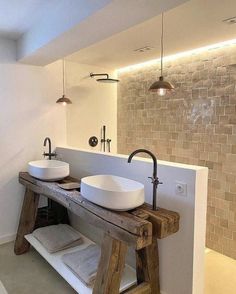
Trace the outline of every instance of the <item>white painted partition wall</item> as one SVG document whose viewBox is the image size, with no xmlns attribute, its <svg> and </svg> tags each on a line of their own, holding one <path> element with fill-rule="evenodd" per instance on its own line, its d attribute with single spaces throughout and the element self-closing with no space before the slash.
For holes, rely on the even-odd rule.
<svg viewBox="0 0 236 294">
<path fill-rule="evenodd" d="M 203 294 L 204 282 L 204 259 L 205 237 L 206 218 L 207 188 L 208 169 L 204 167 L 193 166 L 162 161 L 158 161 L 158 176 L 163 183 L 158 190 L 158 197 L 157 201 L 159 206 L 179 212 L 181 217 L 180 224 L 180 229 L 178 233 L 159 241 L 160 257 L 160 268 L 161 290 L 163 294 Z M 88 151 L 65 147 L 58 147 L 56 151 L 63 160 L 71 164 L 71 175 L 75 177 L 82 177 L 97 174 L 111 174 L 125 177 L 142 182 L 145 186 L 145 192 L 146 202 L 151 203 L 152 191 L 152 185 L 147 177 L 152 175 L 152 161 L 149 159 L 136 157 L 129 165 L 127 162 L 127 156 Z M 175 187 L 177 181 L 187 184 L 187 192 L 186 196 L 176 195 Z M 90 226 L 84 226 L 83 234 L 86 230 L 88 235 L 98 233 Z M 74 226 L 80 220 L 73 218 Z"/>
<path fill-rule="evenodd" d="M 62 78 L 61 69 L 61 61 L 56 62 L 45 67 L 39 67 L 20 64 L 15 61 L 15 57 L 16 50 L 15 41 L 2 38 L 0 38 L 0 66 L 1 70 L 0 87 L 1 91 L 0 98 L 1 111 L 0 118 L 0 136 L 1 140 L 0 149 L 1 154 L 0 161 L 1 170 L 0 171 L 0 244 L 14 240 L 18 224 L 24 192 L 24 187 L 18 183 L 18 175 L 19 171 L 27 170 L 27 162 L 34 160 L 43 158 L 42 154 L 44 150 L 43 141 L 45 137 L 50 136 L 52 143 L 52 147 L 59 144 L 65 144 L 66 140 L 66 109 L 55 103 L 61 93 Z"/>
</svg>

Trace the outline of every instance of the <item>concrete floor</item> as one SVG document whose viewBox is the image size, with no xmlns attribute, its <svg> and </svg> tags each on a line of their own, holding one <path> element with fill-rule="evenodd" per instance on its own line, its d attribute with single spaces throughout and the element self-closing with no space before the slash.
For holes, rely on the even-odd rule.
<svg viewBox="0 0 236 294">
<path fill-rule="evenodd" d="M 205 294 L 236 294 L 236 260 L 235 260 L 209 249 L 206 251 L 205 270 Z"/>
<path fill-rule="evenodd" d="M 0 246 L 0 280 L 8 292 L 8 294 L 43 294 L 41 293 L 50 294 L 74 294 L 76 293 L 38 253 L 32 248 L 29 253 L 19 256 L 14 255 L 13 248 L 13 243 L 9 243 Z M 205 290 L 205 294 L 236 294 L 236 261 L 211 250 L 207 250 L 206 253 Z"/>
<path fill-rule="evenodd" d="M 47 294 L 74 294 L 76 293 L 64 279 L 40 256 L 34 249 L 31 249 L 30 252 L 23 255 L 17 256 L 14 254 L 13 247 L 13 243 L 9 243 L 0 246 L 0 280 L 8 292 L 8 294 L 40 294 L 44 293 Z"/>
</svg>

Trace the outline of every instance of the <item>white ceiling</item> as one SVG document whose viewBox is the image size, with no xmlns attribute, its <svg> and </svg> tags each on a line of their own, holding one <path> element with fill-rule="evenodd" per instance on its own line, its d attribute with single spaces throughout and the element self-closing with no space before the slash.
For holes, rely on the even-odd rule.
<svg viewBox="0 0 236 294">
<path fill-rule="evenodd" d="M 48 7 L 50 1 L 40 0 L 0 0 L 0 37 L 5 37 L 11 39 L 16 40 L 24 33 L 32 27 L 32 26 L 39 18 L 42 14 L 44 10 Z"/>
<path fill-rule="evenodd" d="M 219 0 L 191 0 L 165 13 L 164 19 L 165 21 L 165 54 L 170 55 L 179 52 L 185 51 L 220 42 L 232 39 L 236 39 L 236 24 L 230 25 L 222 23 L 222 20 L 228 18 L 236 16 L 236 0 L 229 0 L 225 1 Z M 119 68 L 153 59 L 158 58 L 160 54 L 160 15 L 115 35 L 114 35 L 89 47 L 83 49 L 67 57 L 68 60 L 86 64 L 92 64 L 113 69 Z M 144 53 L 134 52 L 134 50 L 147 45 L 155 48 Z"/>
<path fill-rule="evenodd" d="M 189 0 L 76 0 L 0 0 L 0 37 L 6 37 L 17 41 L 18 56 L 25 63 L 44 65 L 66 55 L 69 60 L 87 64 L 92 64 L 110 69 L 120 68 L 125 66 L 142 62 L 159 57 L 160 53 L 160 13 L 163 9 L 168 10 L 165 14 L 165 55 L 168 55 L 236 38 L 236 24 L 230 25 L 222 23 L 223 19 L 236 16 L 236 0 Z M 149 45 L 154 49 L 143 53 L 136 52 L 133 50 Z M 183 1 L 188 1 L 179 6 Z"/>
<path fill-rule="evenodd" d="M 38 65 L 45 65 L 63 57 L 101 41 L 143 22 L 165 11 L 177 6 L 189 0 L 0 0 L 0 37 L 16 40 L 16 55 L 19 62 Z"/>
<path fill-rule="evenodd" d="M 17 57 L 18 61 L 30 64 L 40 65 L 44 65 L 66 56 L 112 36 L 159 14 L 163 11 L 168 10 L 181 4 L 189 0 L 50 0 L 49 3 L 51 4 L 41 17 L 17 42 Z"/>
</svg>

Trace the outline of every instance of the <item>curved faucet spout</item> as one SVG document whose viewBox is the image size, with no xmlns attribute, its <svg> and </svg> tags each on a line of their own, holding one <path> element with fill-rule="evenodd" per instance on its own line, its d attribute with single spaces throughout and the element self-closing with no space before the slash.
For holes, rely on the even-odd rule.
<svg viewBox="0 0 236 294">
<path fill-rule="evenodd" d="M 49 149 L 48 153 L 43 152 L 45 153 L 43 153 L 44 156 L 48 156 L 48 158 L 50 161 L 52 157 L 56 157 L 56 153 L 52 153 L 51 150 L 51 141 L 49 137 L 46 137 L 44 140 L 43 146 L 44 145 L 45 147 L 48 141 Z"/>
<path fill-rule="evenodd" d="M 49 137 L 46 137 L 44 140 L 43 146 L 44 145 L 45 147 L 48 141 L 49 147 L 49 153 L 51 153 L 51 141 Z"/>
<path fill-rule="evenodd" d="M 157 209 L 156 204 L 156 191 L 159 184 L 162 184 L 159 180 L 157 176 L 157 161 L 156 157 L 153 153 L 148 150 L 144 149 L 137 149 L 130 154 L 128 158 L 128 163 L 131 163 L 132 158 L 138 153 L 145 153 L 149 155 L 152 158 L 153 162 L 153 176 L 148 178 L 151 178 L 153 186 L 153 206 L 152 204 L 153 210 L 155 210 Z"/>
<path fill-rule="evenodd" d="M 133 157 L 134 156 L 138 153 L 145 153 L 149 155 L 150 155 L 153 160 L 153 177 L 155 178 L 157 175 L 157 161 L 156 157 L 151 151 L 144 149 L 138 149 L 134 151 L 129 155 L 128 159 L 128 163 L 130 163 Z"/>
</svg>

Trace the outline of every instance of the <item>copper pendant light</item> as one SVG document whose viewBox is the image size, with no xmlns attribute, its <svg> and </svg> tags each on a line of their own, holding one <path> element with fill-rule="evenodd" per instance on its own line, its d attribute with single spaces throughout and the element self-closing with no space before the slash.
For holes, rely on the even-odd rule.
<svg viewBox="0 0 236 294">
<path fill-rule="evenodd" d="M 167 94 L 169 92 L 173 91 L 174 89 L 173 85 L 169 82 L 164 80 L 163 73 L 163 36 L 163 32 L 164 30 L 163 25 L 164 27 L 163 22 L 164 15 L 162 12 L 162 18 L 161 35 L 161 76 L 160 76 L 158 81 L 155 82 L 150 86 L 149 91 L 157 93 L 159 96 L 163 96 Z"/>
<path fill-rule="evenodd" d="M 72 104 L 71 100 L 70 99 L 66 97 L 65 92 L 65 61 L 63 57 L 63 93 L 62 97 L 57 100 L 56 103 L 59 103 L 65 106 L 68 104 Z"/>
</svg>

